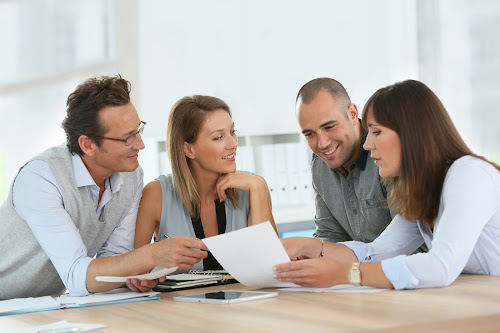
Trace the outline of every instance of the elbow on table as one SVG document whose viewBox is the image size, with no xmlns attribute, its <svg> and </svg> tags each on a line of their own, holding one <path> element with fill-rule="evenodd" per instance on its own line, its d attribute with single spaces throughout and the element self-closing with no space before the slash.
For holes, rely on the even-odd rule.
<svg viewBox="0 0 500 333">
<path fill-rule="evenodd" d="M 456 274 L 450 270 L 450 268 L 442 264 L 437 264 L 429 270 L 429 274 L 425 277 L 420 278 L 420 283 L 421 287 L 426 288 L 439 288 L 446 287 L 450 285 L 455 281 L 459 274 Z"/>
</svg>

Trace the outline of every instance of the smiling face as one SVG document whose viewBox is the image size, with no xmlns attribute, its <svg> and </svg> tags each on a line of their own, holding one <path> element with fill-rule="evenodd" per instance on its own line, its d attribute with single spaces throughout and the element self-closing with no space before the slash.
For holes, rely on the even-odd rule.
<svg viewBox="0 0 500 333">
<path fill-rule="evenodd" d="M 221 174 L 231 173 L 236 171 L 235 159 L 237 146 L 237 140 L 234 128 L 234 123 L 226 110 L 219 109 L 208 114 L 197 137 L 195 142 L 191 143 L 184 142 L 184 153 L 190 160 L 190 165 L 195 178 L 205 175 L 212 174 L 217 177 Z"/>
<path fill-rule="evenodd" d="M 343 165 L 347 170 L 351 163 L 355 160 L 359 149 L 360 141 L 360 135 L 358 117 L 358 111 L 355 104 L 351 104 L 347 106 L 336 100 L 327 90 L 320 90 L 310 103 L 304 103 L 299 99 L 297 103 L 298 118 L 299 124 L 305 137 L 312 151 L 326 162 L 325 163 L 333 170 Z"/>
<path fill-rule="evenodd" d="M 401 158 L 402 154 L 400 137 L 395 131 L 378 123 L 373 119 L 372 112 L 369 112 L 366 122 L 368 129 L 368 135 L 364 144 L 364 149 L 371 151 L 371 156 L 375 163 L 379 168 L 379 173 L 382 178 L 394 178 L 399 176 L 401 172 Z"/>
<path fill-rule="evenodd" d="M 130 172 L 135 170 L 138 166 L 138 153 L 145 147 L 140 134 L 137 134 L 132 144 L 126 147 L 125 142 L 109 140 L 101 140 L 101 146 L 97 149 L 94 157 L 97 165 L 108 173 L 111 174 L 115 172 Z M 104 108 L 99 111 L 100 120 L 107 130 L 104 136 L 112 138 L 125 139 L 132 134 L 137 132 L 141 122 L 134 105 L 130 103 L 122 106 L 109 106 Z"/>
</svg>

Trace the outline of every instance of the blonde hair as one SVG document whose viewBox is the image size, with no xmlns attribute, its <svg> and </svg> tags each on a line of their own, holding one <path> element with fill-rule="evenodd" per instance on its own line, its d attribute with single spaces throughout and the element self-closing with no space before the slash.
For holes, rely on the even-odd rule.
<svg viewBox="0 0 500 333">
<path fill-rule="evenodd" d="M 188 210 L 192 217 L 198 217 L 200 213 L 200 196 L 199 189 L 192 174 L 190 167 L 190 159 L 184 155 L 184 142 L 191 143 L 195 142 L 208 114 L 217 110 L 225 110 L 231 118 L 231 112 L 229 107 L 225 102 L 218 98 L 210 96 L 196 95 L 183 97 L 174 105 L 169 115 L 167 129 L 166 147 L 169 157 L 172 170 L 172 177 L 174 190 L 180 198 L 185 209 Z M 237 189 L 231 189 L 226 190 L 226 194 L 233 206 L 239 207 Z"/>
</svg>

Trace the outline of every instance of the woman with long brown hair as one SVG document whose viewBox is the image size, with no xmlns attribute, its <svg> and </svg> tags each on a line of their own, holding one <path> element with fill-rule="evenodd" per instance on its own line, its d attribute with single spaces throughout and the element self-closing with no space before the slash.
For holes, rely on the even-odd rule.
<svg viewBox="0 0 500 333">
<path fill-rule="evenodd" d="M 275 277 L 282 281 L 289 281 L 306 286 L 324 287 L 345 283 L 386 288 L 405 289 L 448 286 L 463 272 L 490 275 L 500 275 L 500 167 L 471 151 L 460 136 L 446 110 L 436 95 L 423 82 L 408 80 L 378 90 L 368 101 L 363 109 L 362 124 L 369 132 L 364 148 L 371 151 L 371 157 L 378 166 L 381 177 L 392 183 L 392 191 L 387 201 L 397 214 L 385 231 L 371 243 L 349 242 L 335 244 L 307 238 L 284 239 L 283 243 L 290 257 L 302 259 L 318 258 L 277 265 L 275 269 Z M 424 242 L 430 250 L 426 253 L 411 254 Z"/>
<path fill-rule="evenodd" d="M 210 96 L 195 95 L 182 98 L 173 107 L 169 116 L 167 130 L 167 149 L 172 169 L 171 175 L 162 175 L 145 186 L 138 213 L 134 246 L 137 248 L 150 243 L 153 233 L 156 241 L 173 242 L 177 241 L 189 243 L 188 237 L 202 239 L 267 221 L 276 229 L 271 210 L 271 200 L 266 181 L 260 176 L 246 172 L 237 172 L 235 160 L 238 144 L 230 108 L 225 102 L 218 98 Z M 207 258 L 200 262 L 192 261 L 186 265 L 198 270 L 206 270 L 223 269 L 210 253 Z"/>
</svg>

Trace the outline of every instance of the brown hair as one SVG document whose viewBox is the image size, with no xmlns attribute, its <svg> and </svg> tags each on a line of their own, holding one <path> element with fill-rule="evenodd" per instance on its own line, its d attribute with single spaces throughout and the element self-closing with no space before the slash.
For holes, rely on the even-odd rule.
<svg viewBox="0 0 500 333">
<path fill-rule="evenodd" d="M 209 96 L 195 95 L 185 97 L 179 100 L 173 107 L 168 118 L 166 148 L 168 152 L 172 170 L 173 185 L 174 189 L 181 199 L 184 208 L 188 210 L 191 216 L 195 217 L 199 216 L 200 210 L 200 196 L 198 187 L 191 172 L 190 165 L 190 159 L 184 155 L 184 142 L 191 143 L 195 142 L 202 127 L 209 113 L 218 110 L 225 110 L 231 118 L 231 112 L 229 107 L 225 102 L 218 98 Z M 234 207 L 238 207 L 238 193 L 236 189 L 231 188 L 226 190 L 227 197 L 229 198 Z"/>
<path fill-rule="evenodd" d="M 363 127 L 367 128 L 366 119 L 370 114 L 376 122 L 397 132 L 401 141 L 401 154 L 402 158 L 400 175 L 392 180 L 392 191 L 388 200 L 394 211 L 410 221 L 420 220 L 429 226 L 433 226 L 433 221 L 437 217 L 440 203 L 440 198 L 445 177 L 450 166 L 454 161 L 466 155 L 470 155 L 481 159 L 493 165 L 500 171 L 500 167 L 473 153 L 462 139 L 445 108 L 436 95 L 424 83 L 413 80 L 407 80 L 380 89 L 371 96 L 363 109 L 362 120 Z"/>
<path fill-rule="evenodd" d="M 70 94 L 67 100 L 67 113 L 66 117 L 62 123 L 62 127 L 66 134 L 68 148 L 74 154 L 81 156 L 84 154 L 80 147 L 78 140 L 81 135 L 85 135 L 91 139 L 99 146 L 101 146 L 102 137 L 107 130 L 104 125 L 100 120 L 99 111 L 108 106 L 120 106 L 130 103 L 130 83 L 119 75 L 112 77 L 105 76 L 92 78 L 85 81 L 76 87 L 75 91 Z"/>
</svg>

